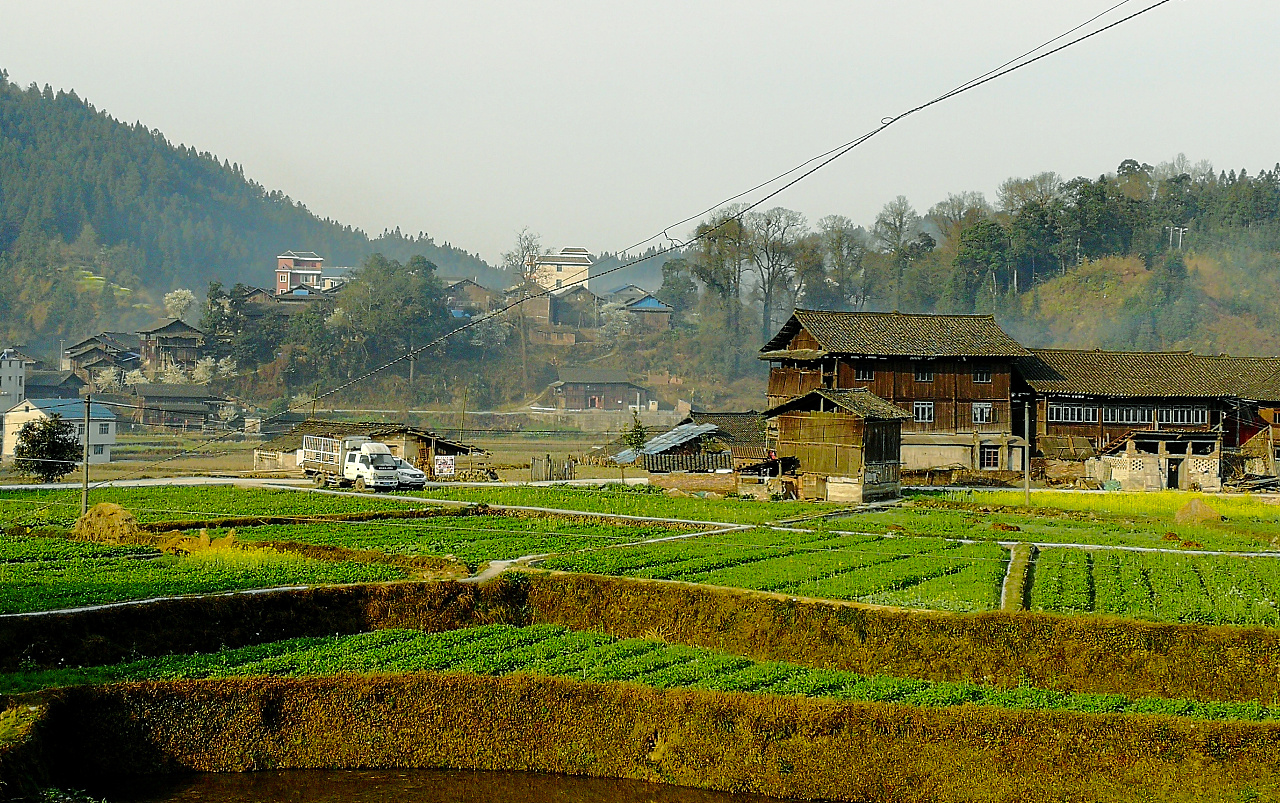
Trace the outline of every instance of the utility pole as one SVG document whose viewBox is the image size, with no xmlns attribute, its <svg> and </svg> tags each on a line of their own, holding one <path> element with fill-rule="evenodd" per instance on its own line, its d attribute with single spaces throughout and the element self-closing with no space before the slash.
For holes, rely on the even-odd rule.
<svg viewBox="0 0 1280 803">
<path fill-rule="evenodd" d="M 1024 402 L 1024 439 L 1025 443 L 1023 460 L 1024 466 L 1024 475 L 1023 479 L 1024 491 L 1024 503 L 1026 507 L 1030 508 L 1030 467 L 1031 453 L 1030 428 L 1031 404 L 1030 400 Z"/>
<path fill-rule="evenodd" d="M 84 424 L 83 429 L 84 437 L 82 461 L 82 489 L 80 509 L 81 517 L 87 513 L 88 505 L 89 461 L 90 450 L 89 446 L 90 434 L 91 404 L 91 394 L 86 394 L 84 401 Z"/>
</svg>

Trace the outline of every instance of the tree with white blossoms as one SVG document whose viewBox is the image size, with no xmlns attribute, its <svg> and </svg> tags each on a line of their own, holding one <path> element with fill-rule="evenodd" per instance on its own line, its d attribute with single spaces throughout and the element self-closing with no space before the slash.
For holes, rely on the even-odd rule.
<svg viewBox="0 0 1280 803">
<path fill-rule="evenodd" d="M 195 305 L 197 300 L 195 295 L 190 289 L 180 288 L 166 294 L 163 301 L 167 317 L 179 319 Z"/>
<path fill-rule="evenodd" d="M 602 321 L 599 334 L 602 340 L 611 344 L 616 344 L 619 339 L 625 336 L 630 332 L 631 322 L 631 316 L 621 304 L 611 302 L 602 306 L 600 314 Z"/>
<path fill-rule="evenodd" d="M 194 366 L 191 375 L 191 381 L 196 384 L 202 385 L 206 385 L 210 383 L 214 377 L 217 369 L 217 362 L 211 357 L 204 357 L 197 361 Z"/>
<path fill-rule="evenodd" d="M 116 367 L 112 366 L 100 370 L 94 376 L 93 384 L 99 391 L 108 392 L 114 390 L 119 389 L 122 383 L 122 372 Z"/>
<path fill-rule="evenodd" d="M 165 384 L 189 384 L 191 380 L 186 371 L 181 364 L 173 363 L 164 368 L 160 375 L 161 382 Z"/>
<path fill-rule="evenodd" d="M 125 373 L 122 381 L 124 386 L 129 387 L 147 383 L 148 379 L 141 369 L 134 369 Z"/>
<path fill-rule="evenodd" d="M 234 377 L 238 375 L 237 370 L 237 365 L 236 360 L 229 356 L 221 358 L 217 363 L 217 377 L 224 378 Z"/>
</svg>

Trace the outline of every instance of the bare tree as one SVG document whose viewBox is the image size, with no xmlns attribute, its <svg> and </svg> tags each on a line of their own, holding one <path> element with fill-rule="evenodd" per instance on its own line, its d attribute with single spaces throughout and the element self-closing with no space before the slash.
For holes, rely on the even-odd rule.
<svg viewBox="0 0 1280 803">
<path fill-rule="evenodd" d="M 1047 206 L 1060 196 L 1062 179 L 1055 172 L 1043 172 L 1028 178 L 1009 178 L 1001 184 L 997 192 L 1000 210 L 1008 214 L 1016 214 L 1029 203 L 1034 202 Z"/>
<path fill-rule="evenodd" d="M 529 383 L 527 354 L 528 334 L 528 326 L 524 300 L 535 294 L 537 265 L 537 257 L 543 253 L 540 236 L 525 227 L 518 233 L 515 247 L 501 255 L 501 265 L 514 282 L 521 299 L 517 309 L 523 387 L 522 391 L 527 392 Z"/>
<path fill-rule="evenodd" d="M 865 230 L 846 217 L 839 215 L 830 215 L 819 219 L 817 237 L 820 248 L 824 283 L 826 292 L 814 292 L 812 296 L 826 300 L 824 305 L 859 310 L 868 302 L 871 292 L 865 266 L 865 258 L 868 248 L 868 236 Z"/>
<path fill-rule="evenodd" d="M 991 217 L 994 211 L 981 192 L 965 191 L 958 194 L 949 193 L 946 199 L 935 204 L 929 211 L 926 217 L 939 231 L 947 243 L 956 243 L 961 231 Z"/>
<path fill-rule="evenodd" d="M 709 219 L 698 226 L 696 232 L 699 238 L 692 249 L 689 258 L 690 271 L 719 299 L 726 312 L 734 343 L 739 343 L 742 281 L 747 263 L 747 234 L 742 220 L 743 210 L 742 205 L 732 205 L 716 211 Z M 734 375 L 740 371 L 740 349 L 734 348 L 732 357 Z"/>
<path fill-rule="evenodd" d="M 893 306 L 897 310 L 900 306 L 904 268 L 908 258 L 907 249 L 919 233 L 920 217 L 906 197 L 901 195 L 883 207 L 874 224 L 873 233 L 882 250 L 893 257 L 895 273 L 893 296 Z"/>
<path fill-rule="evenodd" d="M 757 282 L 755 290 L 761 301 L 762 337 L 766 342 L 774 332 L 773 312 L 777 301 L 789 295 L 794 299 L 796 292 L 797 259 L 800 255 L 800 242 L 808 232 L 807 221 L 802 213 L 776 206 L 768 211 L 748 213 L 743 220 L 748 235 L 746 239 L 749 270 L 756 274 Z"/>
</svg>

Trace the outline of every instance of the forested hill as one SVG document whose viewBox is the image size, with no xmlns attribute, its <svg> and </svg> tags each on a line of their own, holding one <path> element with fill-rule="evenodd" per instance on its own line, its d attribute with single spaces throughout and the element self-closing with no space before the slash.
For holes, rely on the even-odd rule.
<svg viewBox="0 0 1280 803">
<path fill-rule="evenodd" d="M 497 279 L 496 272 L 476 256 L 423 235 L 404 236 L 397 229 L 372 239 L 360 230 L 312 214 L 305 206 L 246 177 L 240 166 L 168 141 L 161 132 L 120 122 L 71 92 L 17 88 L 0 70 L 0 337 L 6 342 L 44 343 L 102 328 L 124 327 L 155 318 L 153 306 L 167 290 L 186 286 L 202 297 L 208 282 L 270 284 L 275 255 L 289 249 L 317 251 L 329 265 L 358 265 L 375 250 L 402 261 L 420 254 L 439 266 L 440 274 Z"/>
</svg>

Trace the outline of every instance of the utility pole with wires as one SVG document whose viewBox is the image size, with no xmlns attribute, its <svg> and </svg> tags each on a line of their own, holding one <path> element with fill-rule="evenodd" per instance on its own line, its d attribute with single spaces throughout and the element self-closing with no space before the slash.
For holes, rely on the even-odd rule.
<svg viewBox="0 0 1280 803">
<path fill-rule="evenodd" d="M 91 403 L 91 394 L 86 394 L 84 402 L 83 446 L 82 463 L 82 488 L 80 508 L 80 514 L 83 518 L 88 508 L 90 437 Z"/>
</svg>

